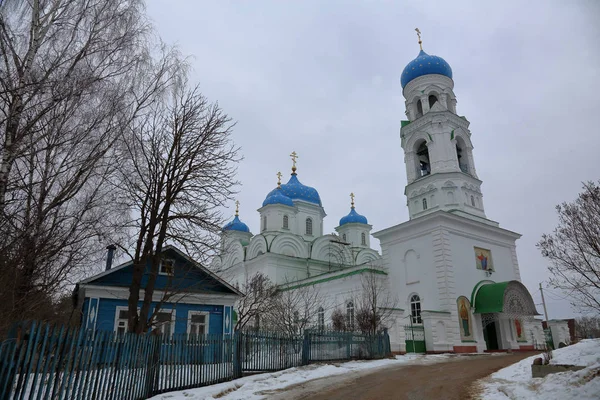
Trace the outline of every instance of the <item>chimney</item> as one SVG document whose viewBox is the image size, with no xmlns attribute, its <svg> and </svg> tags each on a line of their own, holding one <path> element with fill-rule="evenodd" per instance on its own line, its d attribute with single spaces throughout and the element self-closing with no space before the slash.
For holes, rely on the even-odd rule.
<svg viewBox="0 0 600 400">
<path fill-rule="evenodd" d="M 115 251 L 117 247 L 113 244 L 110 245 L 105 248 L 108 250 L 106 262 L 106 266 L 105 270 L 107 271 L 111 269 L 112 265 L 113 258 L 114 252 Z"/>
</svg>

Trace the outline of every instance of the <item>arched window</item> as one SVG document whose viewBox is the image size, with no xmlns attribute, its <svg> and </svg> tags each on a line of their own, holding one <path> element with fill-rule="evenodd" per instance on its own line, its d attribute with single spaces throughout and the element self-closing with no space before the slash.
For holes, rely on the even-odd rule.
<svg viewBox="0 0 600 400">
<path fill-rule="evenodd" d="M 428 206 L 427 208 L 427 199 L 425 198 L 424 197 L 422 201 L 423 209 L 423 210 L 427 210 Z"/>
<path fill-rule="evenodd" d="M 283 228 L 285 229 L 289 229 L 289 219 L 287 215 L 284 215 L 283 218 Z"/>
<path fill-rule="evenodd" d="M 366 245 L 366 235 L 363 231 L 363 233 L 361 233 L 361 243 L 362 245 Z"/>
<path fill-rule="evenodd" d="M 418 147 L 416 151 L 417 155 L 418 165 L 419 170 L 417 176 L 420 177 L 428 175 L 431 173 L 430 161 L 428 151 L 427 143 L 423 140 Z"/>
<path fill-rule="evenodd" d="M 430 95 L 428 99 L 429 103 L 430 110 L 432 108 L 434 104 L 438 101 L 437 97 L 434 95 Z"/>
<path fill-rule="evenodd" d="M 421 100 L 419 98 L 416 103 L 416 118 L 418 118 L 422 116 L 423 114 L 423 109 Z"/>
<path fill-rule="evenodd" d="M 346 234 L 344 234 L 342 235 L 342 239 L 345 243 L 347 239 L 346 238 Z"/>
<path fill-rule="evenodd" d="M 474 197 L 472 194 L 470 197 L 471 204 L 474 208 L 475 206 L 475 202 Z"/>
<path fill-rule="evenodd" d="M 411 318 L 413 323 L 421 324 L 422 323 L 421 316 L 421 308 L 420 297 L 416 294 L 411 297 L 410 303 L 411 307 Z"/>
<path fill-rule="evenodd" d="M 263 216 L 263 225 L 262 229 L 264 232 L 267 228 L 267 216 Z"/>
<path fill-rule="evenodd" d="M 346 323 L 347 329 L 352 330 L 354 329 L 354 305 L 352 301 L 347 302 Z"/>
<path fill-rule="evenodd" d="M 306 235 L 312 235 L 313 233 L 313 225 L 312 220 L 311 218 L 307 218 L 306 221 Z"/>
<path fill-rule="evenodd" d="M 324 320 L 324 311 L 323 307 L 319 307 L 317 314 L 317 326 L 318 330 L 323 331 L 325 327 Z"/>
</svg>

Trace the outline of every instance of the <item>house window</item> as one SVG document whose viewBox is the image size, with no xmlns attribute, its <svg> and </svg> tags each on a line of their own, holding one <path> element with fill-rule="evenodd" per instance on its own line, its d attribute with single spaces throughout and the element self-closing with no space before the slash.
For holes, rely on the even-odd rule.
<svg viewBox="0 0 600 400">
<path fill-rule="evenodd" d="M 366 245 L 366 235 L 363 231 L 363 233 L 361 233 L 361 243 L 362 245 Z"/>
<path fill-rule="evenodd" d="M 313 225 L 312 220 L 311 218 L 307 218 L 306 221 L 306 235 L 312 235 L 313 233 Z"/>
<path fill-rule="evenodd" d="M 422 201 L 423 210 L 427 210 L 428 206 L 427 204 L 427 200 L 425 197 Z"/>
<path fill-rule="evenodd" d="M 263 222 L 262 231 L 265 231 L 267 228 L 267 216 L 263 216 Z"/>
<path fill-rule="evenodd" d="M 163 310 L 165 311 L 160 311 L 156 313 L 154 322 L 155 328 L 164 338 L 170 338 L 172 335 L 174 330 L 175 314 L 175 310 Z"/>
<path fill-rule="evenodd" d="M 283 218 L 283 229 L 289 229 L 289 219 L 287 215 L 284 215 Z"/>
<path fill-rule="evenodd" d="M 420 324 L 422 323 L 421 316 L 421 308 L 420 297 L 416 294 L 412 296 L 410 301 L 411 305 L 411 314 L 412 322 L 415 323 Z"/>
<path fill-rule="evenodd" d="M 346 323 L 347 327 L 350 331 L 354 329 L 354 305 L 352 301 L 349 301 L 347 304 Z"/>
<path fill-rule="evenodd" d="M 174 260 L 170 259 L 164 259 L 160 261 L 159 272 L 160 275 L 173 275 L 174 271 L 174 267 L 175 263 Z"/>
<path fill-rule="evenodd" d="M 188 335 L 204 335 L 209 333 L 209 312 L 193 311 L 188 311 L 188 324 L 187 331 Z"/>
<path fill-rule="evenodd" d="M 114 329 L 117 334 L 125 334 L 128 330 L 128 320 L 129 314 L 128 307 L 124 307 L 118 306 L 115 312 L 115 324 Z"/>
<path fill-rule="evenodd" d="M 318 330 L 323 331 L 325 326 L 324 321 L 324 311 L 323 307 L 319 307 L 317 315 L 317 326 Z"/>
</svg>

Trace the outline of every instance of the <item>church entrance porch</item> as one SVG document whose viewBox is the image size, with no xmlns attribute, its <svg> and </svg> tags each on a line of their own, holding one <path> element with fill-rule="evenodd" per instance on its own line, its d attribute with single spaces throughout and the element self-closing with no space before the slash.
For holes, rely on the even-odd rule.
<svg viewBox="0 0 600 400">
<path fill-rule="evenodd" d="M 485 344 L 485 351 L 511 350 L 530 349 L 534 340 L 531 332 L 534 322 L 534 316 L 538 315 L 532 297 L 523 284 L 517 281 L 502 282 L 498 283 L 487 281 L 478 283 L 473 291 L 472 300 L 474 314 L 479 316 L 481 331 L 481 338 Z"/>
</svg>

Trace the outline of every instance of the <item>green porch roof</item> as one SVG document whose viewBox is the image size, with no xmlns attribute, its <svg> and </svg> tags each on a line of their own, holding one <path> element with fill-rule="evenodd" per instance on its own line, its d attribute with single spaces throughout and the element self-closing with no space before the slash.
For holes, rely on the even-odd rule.
<svg viewBox="0 0 600 400">
<path fill-rule="evenodd" d="M 482 313 L 498 313 L 503 311 L 504 294 L 509 282 L 505 282 L 485 284 L 480 287 L 476 294 L 474 301 L 475 313 L 481 314 Z"/>
</svg>

